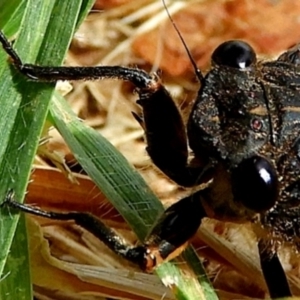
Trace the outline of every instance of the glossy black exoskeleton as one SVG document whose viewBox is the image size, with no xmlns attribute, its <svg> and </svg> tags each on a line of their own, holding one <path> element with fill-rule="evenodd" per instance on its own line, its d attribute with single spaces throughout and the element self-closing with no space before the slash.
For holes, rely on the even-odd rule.
<svg viewBox="0 0 300 300">
<path fill-rule="evenodd" d="M 4 35 L 0 32 L 0 40 L 5 50 L 10 56 L 16 68 L 30 79 L 47 81 L 116 78 L 132 82 L 137 88 L 139 96 L 138 104 L 143 108 L 143 118 L 135 116 L 145 129 L 147 144 L 147 151 L 155 165 L 179 185 L 189 187 L 210 182 L 207 188 L 181 200 L 167 209 L 142 246 L 132 247 L 122 244 L 116 234 L 95 217 L 84 213 L 63 213 L 47 212 L 14 202 L 9 194 L 6 200 L 8 204 L 30 213 L 62 220 L 74 219 L 76 223 L 87 229 L 102 240 L 109 247 L 125 258 L 138 264 L 144 269 L 150 270 L 163 261 L 176 256 L 197 230 L 203 218 L 208 217 L 241 223 L 250 220 L 258 231 L 258 244 L 263 272 L 272 297 L 290 296 L 290 290 L 283 270 L 276 253 L 276 240 L 296 241 L 300 235 L 300 207 L 299 203 L 300 189 L 300 150 L 298 137 L 300 129 L 299 114 L 299 48 L 295 47 L 281 55 L 277 60 L 269 62 L 257 62 L 255 52 L 247 43 L 240 41 L 229 41 L 222 44 L 212 53 L 212 69 L 204 76 L 198 73 L 201 86 L 186 127 L 178 109 L 157 75 L 150 75 L 141 70 L 119 67 L 46 67 L 24 64 L 12 48 Z M 188 154 L 188 144 L 194 154 L 194 158 L 189 161 Z M 265 235 L 259 236 L 262 228 Z M 276 280 L 272 277 L 276 271 Z"/>
</svg>

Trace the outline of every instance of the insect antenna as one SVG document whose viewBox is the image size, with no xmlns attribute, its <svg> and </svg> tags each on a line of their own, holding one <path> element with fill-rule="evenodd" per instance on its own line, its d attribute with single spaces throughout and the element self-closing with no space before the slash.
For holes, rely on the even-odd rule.
<svg viewBox="0 0 300 300">
<path fill-rule="evenodd" d="M 173 27 L 177 33 L 182 43 L 189 58 L 194 69 L 195 74 L 198 79 L 202 84 L 204 77 L 201 71 L 197 66 L 195 61 L 186 43 L 179 30 L 170 13 L 166 4 L 165 0 L 162 0 L 163 5 L 171 22 Z"/>
</svg>

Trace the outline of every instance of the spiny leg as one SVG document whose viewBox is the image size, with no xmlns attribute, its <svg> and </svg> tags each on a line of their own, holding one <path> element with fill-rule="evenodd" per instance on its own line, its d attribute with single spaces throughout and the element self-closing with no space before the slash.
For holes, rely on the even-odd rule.
<svg viewBox="0 0 300 300">
<path fill-rule="evenodd" d="M 88 213 L 76 212 L 68 212 L 64 213 L 47 211 L 28 205 L 19 203 L 13 199 L 14 196 L 12 192 L 9 192 L 6 197 L 5 201 L 1 203 L 1 207 L 6 206 L 31 214 L 50 219 L 65 221 L 72 220 L 78 225 L 85 229 L 91 233 L 100 240 L 108 247 L 117 254 L 130 261 L 138 265 L 142 268 L 144 268 L 146 257 L 146 253 L 147 249 L 143 246 L 139 247 L 134 247 L 127 245 L 121 237 L 116 234 L 116 232 L 111 229 L 107 226 L 100 220 L 94 216 Z"/>
<path fill-rule="evenodd" d="M 290 289 L 285 272 L 281 264 L 278 256 L 276 252 L 271 246 L 269 241 L 261 239 L 258 244 L 259 255 L 260 257 L 260 262 L 263 273 L 271 298 L 278 298 L 291 297 L 292 295 Z"/>
<path fill-rule="evenodd" d="M 0 32 L 0 41 L 16 67 L 19 71 L 30 79 L 44 81 L 71 80 L 94 80 L 108 78 L 118 79 L 132 82 L 136 87 L 140 98 L 137 102 L 143 107 L 143 119 L 137 118 L 144 126 L 148 145 L 147 150 L 155 165 L 174 181 L 183 186 L 191 186 L 207 181 L 209 176 L 207 170 L 199 166 L 188 166 L 188 156 L 187 139 L 184 125 L 179 111 L 167 90 L 164 87 L 157 76 L 152 76 L 142 70 L 117 66 L 83 67 L 62 67 L 40 66 L 28 64 L 24 64 L 2 32 Z"/>
<path fill-rule="evenodd" d="M 71 67 L 41 66 L 23 63 L 21 59 L 1 30 L 0 32 L 0 41 L 2 44 L 3 48 L 10 57 L 14 65 L 21 73 L 29 78 L 29 79 L 39 81 L 54 82 L 60 80 L 96 80 L 104 78 L 112 78 L 130 81 L 139 88 L 149 88 L 153 82 L 153 77 L 142 70 L 131 68 L 126 68 L 118 66 L 112 66 L 104 67 L 106 66 L 94 67 Z"/>
<path fill-rule="evenodd" d="M 184 250 L 188 243 L 188 241 L 196 232 L 206 214 L 199 198 L 200 192 L 196 193 L 181 200 L 171 206 L 164 212 L 146 240 L 141 246 L 131 246 L 125 243 L 123 239 L 96 217 L 88 213 L 78 212 L 67 212 L 61 213 L 42 210 L 28 205 L 17 202 L 13 199 L 13 193 L 9 192 L 5 200 L 0 206 L 5 205 L 24 212 L 47 218 L 65 221 L 72 220 L 77 224 L 91 233 L 117 254 L 130 261 L 138 265 L 144 270 L 150 272 L 158 265 L 165 261 L 175 258 Z"/>
</svg>

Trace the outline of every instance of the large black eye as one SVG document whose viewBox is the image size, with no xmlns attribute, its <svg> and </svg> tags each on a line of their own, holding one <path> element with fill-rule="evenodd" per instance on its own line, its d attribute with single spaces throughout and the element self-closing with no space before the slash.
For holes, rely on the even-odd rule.
<svg viewBox="0 0 300 300">
<path fill-rule="evenodd" d="M 252 47 L 248 44 L 242 41 L 234 40 L 228 41 L 223 43 L 216 48 L 212 55 L 212 60 L 215 64 L 227 66 L 236 68 L 241 69 L 245 68 L 251 65 L 256 62 L 256 55 Z"/>
<path fill-rule="evenodd" d="M 278 179 L 275 171 L 271 163 L 265 158 L 259 156 L 255 156 L 241 162 L 236 168 L 232 170 L 232 183 L 234 199 L 242 203 L 244 206 L 257 212 L 268 210 L 274 205 L 277 199 L 278 191 Z"/>
</svg>

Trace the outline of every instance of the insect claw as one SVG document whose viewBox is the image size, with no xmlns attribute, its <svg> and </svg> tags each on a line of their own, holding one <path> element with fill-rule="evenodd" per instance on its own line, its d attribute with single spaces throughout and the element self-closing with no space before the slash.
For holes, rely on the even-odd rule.
<svg viewBox="0 0 300 300">
<path fill-rule="evenodd" d="M 4 207 L 5 205 L 10 206 L 10 204 L 14 202 L 14 198 L 15 194 L 13 189 L 9 189 L 3 202 L 1 204 L 0 202 L 0 207 Z"/>
</svg>

